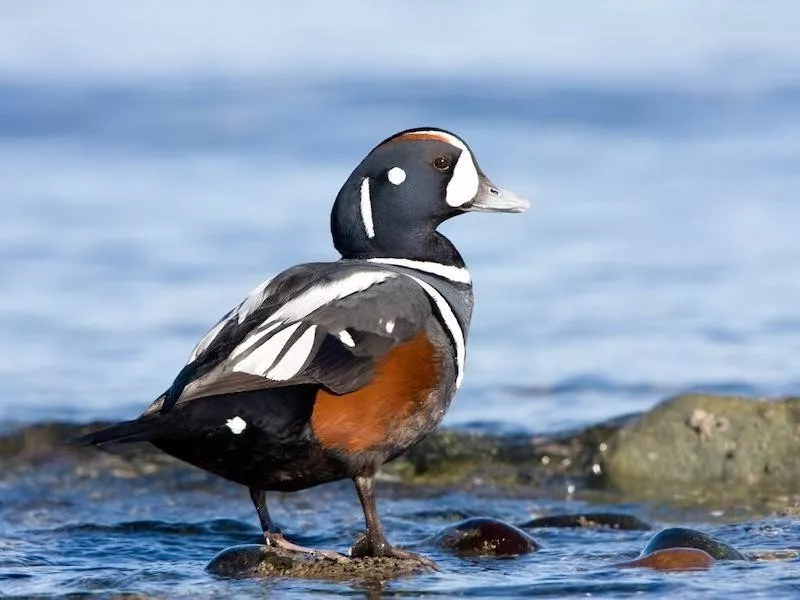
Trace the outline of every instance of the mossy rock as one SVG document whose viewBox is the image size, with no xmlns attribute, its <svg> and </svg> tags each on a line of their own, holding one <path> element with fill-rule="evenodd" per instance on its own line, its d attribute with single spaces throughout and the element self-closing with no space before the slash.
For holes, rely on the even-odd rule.
<svg viewBox="0 0 800 600">
<path fill-rule="evenodd" d="M 694 490 L 713 490 L 724 495 L 735 495 L 756 489 L 791 494 L 800 490 L 800 397 L 773 401 L 761 401 L 738 397 L 690 394 L 669 399 L 610 437 L 602 466 L 607 481 L 613 489 L 632 495 L 666 496 L 690 493 Z"/>
<path fill-rule="evenodd" d="M 262 545 L 241 545 L 228 548 L 222 551 L 210 561 L 206 568 L 208 572 L 219 577 L 234 578 L 270 578 L 279 577 L 339 581 L 362 581 L 367 582 L 386 581 L 400 577 L 429 572 L 431 568 L 417 560 L 388 558 L 351 558 L 343 556 L 338 560 L 294 552 Z"/>
</svg>

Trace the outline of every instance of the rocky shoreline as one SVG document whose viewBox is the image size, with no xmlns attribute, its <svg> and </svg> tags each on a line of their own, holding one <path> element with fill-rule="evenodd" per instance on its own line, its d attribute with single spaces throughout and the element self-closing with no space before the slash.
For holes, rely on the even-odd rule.
<svg viewBox="0 0 800 600">
<path fill-rule="evenodd" d="M 433 496 L 455 490 L 478 490 L 501 497 L 527 496 L 613 500 L 700 504 L 712 501 L 715 508 L 728 507 L 764 513 L 797 515 L 800 462 L 800 399 L 760 400 L 725 396 L 693 394 L 670 398 L 646 413 L 621 418 L 577 431 L 545 435 L 496 435 L 444 429 L 382 471 L 382 495 Z M 40 485 L 96 490 L 130 486 L 151 488 L 158 494 L 176 489 L 201 489 L 226 485 L 218 478 L 177 461 L 147 444 L 121 445 L 100 451 L 75 445 L 69 441 L 106 423 L 77 424 L 52 422 L 12 429 L 0 437 L 0 484 L 10 488 Z M 449 525 L 421 545 L 461 557 L 479 556 L 512 557 L 537 552 L 541 546 L 534 536 L 548 528 L 614 529 L 637 532 L 656 528 L 631 514 L 589 511 L 572 514 L 548 514 L 516 525 L 488 517 L 473 517 Z M 426 571 L 426 566 L 411 561 L 348 558 L 333 562 L 252 544 L 227 548 L 208 564 L 209 573 L 223 577 L 292 577 L 340 580 L 382 580 Z M 639 556 L 606 565 L 613 569 L 639 567 L 666 570 L 705 570 L 718 561 L 796 559 L 796 551 L 750 556 L 700 531 L 673 527 L 654 534 Z"/>
<path fill-rule="evenodd" d="M 786 506 L 792 505 L 800 487 L 800 398 L 764 400 L 718 395 L 690 394 L 672 397 L 645 413 L 621 418 L 576 431 L 545 435 L 495 435 L 444 429 L 384 468 L 382 479 L 412 485 L 467 489 L 477 486 L 491 486 L 509 491 L 537 490 L 541 494 L 563 494 L 606 492 L 628 498 L 654 501 L 693 498 L 700 503 L 706 498 L 733 505 L 745 498 L 771 498 Z M 0 463 L 4 472 L 29 462 L 79 462 L 78 473 L 89 476 L 103 471 L 125 477 L 168 471 L 195 470 L 145 444 L 112 447 L 104 452 L 70 445 L 68 441 L 105 423 L 76 424 L 51 422 L 13 430 L 0 437 Z"/>
</svg>

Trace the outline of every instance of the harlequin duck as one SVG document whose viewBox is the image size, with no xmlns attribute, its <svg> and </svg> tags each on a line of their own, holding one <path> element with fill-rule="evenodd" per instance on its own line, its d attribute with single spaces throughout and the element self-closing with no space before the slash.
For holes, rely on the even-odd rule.
<svg viewBox="0 0 800 600">
<path fill-rule="evenodd" d="M 335 200 L 331 217 L 332 238 L 341 260 L 298 265 L 261 284 L 202 337 L 172 384 L 139 418 L 89 434 L 80 440 L 89 444 L 148 441 L 170 455 L 249 488 L 267 544 L 297 551 L 328 554 L 294 545 L 283 537 L 268 513 L 265 491 L 293 491 L 344 478 L 352 479 L 362 505 L 367 526 L 365 537 L 350 551 L 357 556 L 419 557 L 388 544 L 377 513 L 372 482 L 379 468 L 428 436 L 439 424 L 464 376 L 466 342 L 473 304 L 472 280 L 458 251 L 436 228 L 449 218 L 471 211 L 523 212 L 528 202 L 494 186 L 483 174 L 466 142 L 452 133 L 433 127 L 400 132 L 377 145 L 350 175 Z"/>
</svg>

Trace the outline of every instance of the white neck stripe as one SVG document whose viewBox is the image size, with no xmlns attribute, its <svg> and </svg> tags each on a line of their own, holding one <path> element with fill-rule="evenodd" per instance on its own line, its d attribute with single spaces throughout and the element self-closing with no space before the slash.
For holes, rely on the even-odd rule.
<svg viewBox="0 0 800 600">
<path fill-rule="evenodd" d="M 369 178 L 363 178 L 360 189 L 360 212 L 367 236 L 370 239 L 375 237 L 374 225 L 372 211 L 369 184 Z"/>
<path fill-rule="evenodd" d="M 446 265 L 440 263 L 397 258 L 372 258 L 367 261 L 379 264 L 388 264 L 412 269 L 432 274 L 449 280 L 455 282 L 467 284 L 471 284 L 471 278 L 469 272 L 466 268 Z"/>
</svg>

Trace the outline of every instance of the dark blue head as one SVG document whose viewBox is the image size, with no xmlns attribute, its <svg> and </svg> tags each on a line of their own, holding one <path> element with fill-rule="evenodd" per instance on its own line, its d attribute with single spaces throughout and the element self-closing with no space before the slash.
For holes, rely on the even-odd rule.
<svg viewBox="0 0 800 600">
<path fill-rule="evenodd" d="M 523 212 L 529 204 L 512 194 L 499 189 L 483 174 L 467 144 L 454 134 L 440 129 L 421 128 L 404 131 L 385 140 L 371 151 L 352 173 L 338 194 L 331 216 L 331 224 L 334 244 L 343 257 L 360 259 L 394 257 L 439 262 L 445 264 L 463 264 L 458 253 L 449 241 L 435 230 L 442 222 L 454 216 L 472 211 L 505 212 Z"/>
</svg>

